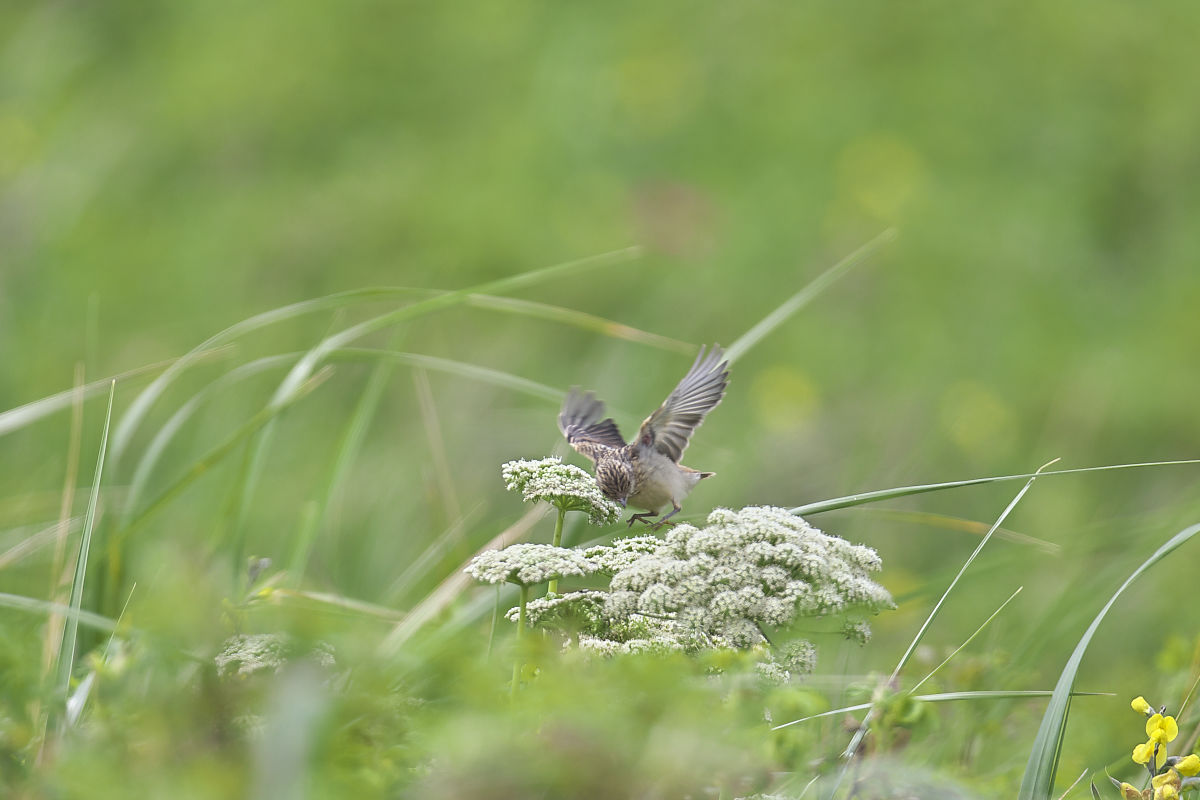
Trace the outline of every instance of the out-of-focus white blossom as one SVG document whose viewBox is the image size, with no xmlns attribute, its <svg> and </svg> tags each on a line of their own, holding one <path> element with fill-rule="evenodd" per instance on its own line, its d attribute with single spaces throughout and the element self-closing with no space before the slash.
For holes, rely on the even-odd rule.
<svg viewBox="0 0 1200 800">
<path fill-rule="evenodd" d="M 332 670 L 336 665 L 332 646 L 324 642 L 319 642 L 306 654 L 297 654 L 297 644 L 286 634 L 279 633 L 237 634 L 225 640 L 221 652 L 213 658 L 219 676 L 245 678 L 261 672 L 278 673 L 298 655 L 308 659 L 312 663 L 326 670 Z"/>
<path fill-rule="evenodd" d="M 583 555 L 580 551 L 543 544 L 525 544 L 512 545 L 502 550 L 487 551 L 475 556 L 464 571 L 476 580 L 492 584 L 507 582 L 527 586 L 569 576 L 585 576 L 597 571 L 597 564 Z"/>
<path fill-rule="evenodd" d="M 229 676 L 247 677 L 255 673 L 267 671 L 274 673 L 279 672 L 286 663 L 290 647 L 288 640 L 281 634 L 267 633 L 269 634 L 240 634 L 229 637 L 224 643 L 222 650 L 214 659 L 218 674 L 224 677 Z"/>
<path fill-rule="evenodd" d="M 562 463 L 556 456 L 539 460 L 516 460 L 502 464 L 502 476 L 509 491 L 520 491 L 527 502 L 544 501 L 563 511 L 578 511 L 587 513 L 592 524 L 603 525 L 614 523 L 620 519 L 621 507 L 603 495 L 592 476 L 577 466 Z"/>
</svg>

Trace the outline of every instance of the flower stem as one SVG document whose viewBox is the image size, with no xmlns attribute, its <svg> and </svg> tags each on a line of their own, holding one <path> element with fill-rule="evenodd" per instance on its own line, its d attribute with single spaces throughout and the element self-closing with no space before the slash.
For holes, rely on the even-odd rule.
<svg viewBox="0 0 1200 800">
<path fill-rule="evenodd" d="M 517 625 L 517 653 L 514 662 L 511 690 L 511 695 L 515 698 L 519 687 L 522 664 L 523 641 L 526 625 L 528 595 L 529 597 L 529 587 L 523 584 L 519 588 L 520 592 L 519 615 Z"/>
<path fill-rule="evenodd" d="M 553 540 L 553 546 L 557 547 L 561 546 L 563 526 L 566 510 L 559 508 L 557 516 Z M 554 579 L 549 582 L 547 590 L 547 595 L 557 592 L 558 584 L 558 580 Z"/>
</svg>

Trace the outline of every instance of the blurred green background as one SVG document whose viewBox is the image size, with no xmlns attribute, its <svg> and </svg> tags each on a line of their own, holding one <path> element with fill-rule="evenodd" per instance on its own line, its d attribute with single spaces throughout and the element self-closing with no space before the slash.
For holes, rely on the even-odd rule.
<svg viewBox="0 0 1200 800">
<path fill-rule="evenodd" d="M 0 409 L 70 388 L 77 361 L 92 380 L 179 355 L 240 319 L 303 299 L 371 285 L 453 289 L 636 244 L 646 255 L 514 293 L 691 343 L 730 342 L 839 259 L 889 227 L 900 236 L 736 362 L 729 393 L 688 451 L 687 463 L 719 473 L 684 508 L 696 519 L 716 505 L 794 505 L 869 489 L 1029 471 L 1056 457 L 1067 467 L 1200 456 L 1200 251 L 1195 43 L 1200 9 L 1194 2 L 1003 4 L 322 2 L 6 3 L 0 6 Z M 305 585 L 404 610 L 525 509 L 499 483 L 500 462 L 562 452 L 553 403 L 458 377 L 396 368 L 363 448 L 321 526 Z M 1200 468 L 1192 465 L 1042 480 L 1006 526 L 1055 547 L 998 541 L 970 577 L 952 615 L 933 635 L 938 646 L 959 644 L 1019 584 L 1027 588 L 977 647 L 1011 653 L 1013 684 L 986 688 L 1049 688 L 1083 627 L 1115 587 L 1159 543 L 1200 516 Z M 581 383 L 609 401 L 626 434 L 663 398 L 689 365 L 689 355 L 478 308 L 455 308 L 400 327 L 396 349 L 470 362 L 562 389 Z M 246 512 L 247 552 L 284 559 L 366 382 L 369 366 L 348 364 L 280 421 Z M 868 507 L 814 518 L 823 529 L 878 547 L 901 610 L 876 621 L 877 638 L 844 668 L 889 668 L 977 537 Z M 1155 691 L 1154 657 L 1172 625 L 1146 623 L 1175 604 L 1149 583 L 1128 594 L 1094 644 L 1080 687 L 1119 695 L 1075 704 L 1073 758 L 1083 766 L 1127 749 L 1110 724 L 1132 695 Z M 141 529 L 128 572 L 149 606 L 177 569 L 228 571 L 213 548 L 235 480 L 232 465 L 203 479 Z M 56 519 L 70 436 L 64 412 L 0 440 L 4 549 Z M 401 304 L 394 298 L 301 318 L 250 336 L 191 372 L 155 407 L 134 451 L 198 390 L 240 362 L 309 348 L 324 335 Z M 181 430 L 152 482 L 159 491 L 263 406 L 284 375 L 279 369 L 224 390 Z M 991 522 L 1020 486 L 1007 484 L 887 503 L 885 507 Z M 5 591 L 46 597 L 49 549 L 0 570 Z M 408 586 L 395 578 L 447 530 L 462 540 Z M 87 404 L 80 483 L 87 487 L 105 409 L 101 399 Z M 1186 552 L 1156 572 L 1158 582 L 1187 581 Z M 147 379 L 117 385 L 117 420 Z M 105 476 L 115 492 L 130 481 L 133 457 Z M 420 404 L 426 381 L 437 423 Z"/>
</svg>

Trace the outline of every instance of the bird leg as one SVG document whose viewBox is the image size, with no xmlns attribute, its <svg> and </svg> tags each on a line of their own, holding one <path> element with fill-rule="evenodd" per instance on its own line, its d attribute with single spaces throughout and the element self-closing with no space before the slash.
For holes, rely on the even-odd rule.
<svg viewBox="0 0 1200 800">
<path fill-rule="evenodd" d="M 636 513 L 632 515 L 628 521 L 628 527 L 632 527 L 637 522 L 644 522 L 649 518 L 657 516 L 657 512 L 645 512 L 643 513 Z"/>
<path fill-rule="evenodd" d="M 672 511 L 663 516 L 650 526 L 652 530 L 657 530 L 664 525 L 671 525 L 673 526 L 677 523 L 669 522 L 669 518 L 673 516 L 681 510 L 681 506 L 677 503 L 673 503 L 674 507 Z"/>
</svg>

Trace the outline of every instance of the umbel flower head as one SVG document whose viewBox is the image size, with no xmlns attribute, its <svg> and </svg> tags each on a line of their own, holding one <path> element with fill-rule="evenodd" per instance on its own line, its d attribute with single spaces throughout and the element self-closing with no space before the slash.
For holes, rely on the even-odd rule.
<svg viewBox="0 0 1200 800">
<path fill-rule="evenodd" d="M 894 606 L 889 593 L 869 576 L 881 567 L 876 551 L 825 534 L 782 508 L 748 507 L 741 510 L 717 509 L 703 529 L 680 524 L 662 540 L 652 536 L 637 536 L 586 549 L 583 555 L 612 577 L 608 594 L 568 595 L 549 603 L 543 618 L 552 619 L 569 608 L 593 625 L 584 625 L 577 640 L 580 649 L 602 654 L 732 647 L 746 650 L 766 643 L 765 629 L 790 625 L 798 616 L 819 616 L 853 611 L 873 612 Z M 796 673 L 812 672 L 816 652 L 809 643 L 799 639 L 777 654 L 778 670 Z M 866 623 L 856 619 L 847 626 L 848 635 L 863 642 L 870 633 Z"/>
<path fill-rule="evenodd" d="M 822 616 L 859 608 L 870 612 L 892 607 L 891 596 L 868 575 L 881 567 L 876 551 L 825 534 L 784 509 L 769 507 L 748 507 L 741 510 L 718 509 L 710 514 L 706 528 L 678 525 L 653 555 L 639 560 L 613 575 L 613 606 L 634 606 L 638 613 L 673 614 L 679 625 L 717 641 L 744 648 L 763 642 L 762 626 L 787 626 L 798 616 Z"/>
<path fill-rule="evenodd" d="M 614 523 L 620 519 L 621 508 L 602 494 L 593 477 L 578 466 L 563 463 L 556 456 L 538 460 L 516 460 L 502 464 L 502 476 L 509 491 L 521 491 L 526 502 L 545 501 L 561 511 L 578 511 L 587 513 L 592 524 L 603 525 Z"/>
<path fill-rule="evenodd" d="M 508 582 L 523 586 L 528 586 L 567 576 L 582 576 L 594 573 L 598 568 L 597 564 L 584 556 L 580 551 L 543 544 L 514 544 L 502 550 L 487 551 L 475 556 L 464 571 L 477 580 L 487 583 L 499 583 Z"/>
</svg>

